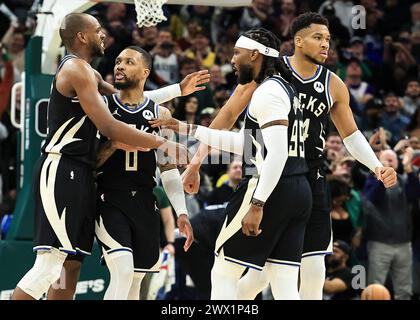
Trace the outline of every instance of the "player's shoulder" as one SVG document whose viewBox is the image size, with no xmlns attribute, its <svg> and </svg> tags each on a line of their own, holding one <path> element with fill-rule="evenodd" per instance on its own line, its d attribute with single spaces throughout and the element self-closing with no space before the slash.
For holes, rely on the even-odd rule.
<svg viewBox="0 0 420 320">
<path fill-rule="evenodd" d="M 74 59 L 69 59 L 61 68 L 59 74 L 69 76 L 67 77 L 78 79 L 84 79 L 88 81 L 89 77 L 96 80 L 96 76 L 94 72 L 94 69 L 84 60 L 80 58 L 72 58 Z"/>
<path fill-rule="evenodd" d="M 267 97 L 279 98 L 283 99 L 290 98 L 293 93 L 293 86 L 285 80 L 279 76 L 273 76 L 268 78 L 263 82 L 259 86 L 254 93 L 254 97 L 256 94 L 258 99 L 259 96 L 263 99 Z"/>
<path fill-rule="evenodd" d="M 339 90 L 343 90 L 343 89 L 347 90 L 347 88 L 343 80 L 335 73 L 331 71 L 329 71 L 330 73 L 330 91 Z"/>
</svg>

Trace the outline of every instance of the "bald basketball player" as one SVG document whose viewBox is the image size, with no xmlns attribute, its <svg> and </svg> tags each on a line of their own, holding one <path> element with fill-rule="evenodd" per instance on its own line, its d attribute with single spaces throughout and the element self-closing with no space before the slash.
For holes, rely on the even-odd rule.
<svg viewBox="0 0 420 320">
<path fill-rule="evenodd" d="M 179 163 L 187 164 L 187 151 L 185 147 L 158 136 L 143 132 L 113 118 L 97 88 L 104 84 L 89 64 L 93 58 L 104 54 L 104 42 L 105 36 L 99 23 L 94 17 L 86 14 L 71 14 L 66 16 L 60 28 L 60 35 L 69 54 L 61 61 L 53 81 L 48 112 L 48 136 L 42 150 L 42 155 L 35 168 L 35 193 L 36 199 L 35 208 L 36 212 L 34 250 L 37 254 L 34 265 L 19 282 L 11 299 L 39 299 L 60 276 L 63 264 L 69 254 L 74 256 L 78 253 L 88 254 L 93 242 L 86 246 L 80 242 L 82 234 L 87 232 L 93 236 L 94 232 L 93 218 L 95 198 L 95 190 L 93 172 L 96 162 L 99 132 L 110 139 L 144 148 L 159 149 L 168 154 Z"/>
</svg>

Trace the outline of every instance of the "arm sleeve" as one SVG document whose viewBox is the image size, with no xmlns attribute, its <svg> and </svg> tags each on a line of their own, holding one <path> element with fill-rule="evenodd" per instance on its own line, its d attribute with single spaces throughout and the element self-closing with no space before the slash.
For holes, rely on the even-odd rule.
<svg viewBox="0 0 420 320">
<path fill-rule="evenodd" d="M 283 85 L 275 80 L 268 80 L 259 87 L 255 91 L 250 102 L 249 109 L 249 115 L 258 121 L 260 127 L 261 127 L 270 122 L 278 120 L 288 120 L 288 116 L 291 108 L 290 98 L 288 93 L 283 86 Z"/>
<path fill-rule="evenodd" d="M 198 126 L 194 134 L 194 138 L 205 144 L 210 146 L 216 149 L 241 155 L 243 154 L 244 142 L 244 134 L 242 129 L 238 132 L 229 131 L 223 130 L 212 129 L 202 126 Z"/>
<path fill-rule="evenodd" d="M 280 179 L 288 157 L 288 127 L 281 125 L 275 125 L 262 129 L 262 135 L 267 153 L 262 166 L 258 183 L 253 197 L 264 202 L 268 199 Z M 270 80 L 259 87 L 252 98 L 249 112 L 258 122 L 260 127 L 272 121 L 279 120 L 288 120 L 288 116 L 291 107 L 289 95 L 281 85 L 273 80 Z"/>
<path fill-rule="evenodd" d="M 266 202 L 279 181 L 286 162 L 288 157 L 288 129 L 286 126 L 276 125 L 263 129 L 262 133 L 267 153 L 263 163 L 258 183 L 253 197 L 264 202 Z"/>
<path fill-rule="evenodd" d="M 186 202 L 184 193 L 183 184 L 178 169 L 171 169 L 161 173 L 161 178 L 162 184 L 173 207 L 177 215 L 178 216 L 182 214 L 188 214 L 186 206 Z"/>
<path fill-rule="evenodd" d="M 343 142 L 345 146 L 350 153 L 355 159 L 363 164 L 367 167 L 374 173 L 377 167 L 383 167 L 381 163 L 377 158 L 374 152 L 366 139 L 362 133 L 358 130 L 352 134 L 344 138 Z"/>
<path fill-rule="evenodd" d="M 181 89 L 179 84 L 173 84 L 156 90 L 150 91 L 145 91 L 144 94 L 153 101 L 158 104 L 161 104 L 171 100 L 181 95 Z"/>
</svg>

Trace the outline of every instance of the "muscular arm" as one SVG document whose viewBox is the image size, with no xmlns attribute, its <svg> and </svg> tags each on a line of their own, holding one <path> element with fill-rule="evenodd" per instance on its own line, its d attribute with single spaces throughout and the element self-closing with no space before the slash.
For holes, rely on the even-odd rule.
<svg viewBox="0 0 420 320">
<path fill-rule="evenodd" d="M 358 130 L 357 126 L 354 119 L 353 114 L 350 107 L 350 98 L 349 93 L 347 88 L 340 78 L 334 74 L 331 75 L 330 92 L 332 93 L 332 97 L 334 101 L 333 105 L 331 109 L 331 118 L 340 135 L 343 139 L 349 136 Z"/>
<path fill-rule="evenodd" d="M 324 292 L 328 294 L 334 294 L 342 292 L 346 290 L 347 288 L 347 286 L 343 280 L 338 278 L 335 278 L 331 280 L 326 279 L 324 285 Z"/>
<path fill-rule="evenodd" d="M 113 144 L 111 140 L 109 140 L 105 142 L 101 144 L 100 143 L 99 150 L 97 156 L 97 160 L 96 167 L 98 168 L 102 166 L 112 155 L 117 149 Z"/>
<path fill-rule="evenodd" d="M 381 168 L 382 166 L 368 142 L 363 135 L 358 129 L 349 105 L 349 93 L 347 88 L 340 78 L 334 74 L 331 75 L 331 86 L 330 90 L 333 96 L 334 103 L 331 112 L 331 118 L 339 133 L 347 149 L 354 158 L 363 164 L 376 174 L 376 168 Z"/>
<path fill-rule="evenodd" d="M 225 104 L 212 122 L 209 128 L 218 129 L 231 129 L 239 116 L 244 110 L 249 103 L 251 99 L 252 95 L 258 85 L 254 82 L 250 83 L 245 85 L 238 85 L 232 95 Z M 198 149 L 196 153 L 191 161 L 190 167 L 198 171 L 204 158 L 208 155 L 208 145 L 201 144 Z"/>
<path fill-rule="evenodd" d="M 119 141 L 128 144 L 149 148 L 158 148 L 167 141 L 163 138 L 159 137 L 137 130 L 122 122 L 115 120 L 108 109 L 102 97 L 98 91 L 98 82 L 92 68 L 84 61 L 80 59 L 73 59 L 64 65 L 59 74 L 60 79 L 57 79 L 57 87 L 61 93 L 60 86 L 64 92 L 73 92 L 78 97 L 83 110 L 95 125 L 100 132 L 112 140 Z"/>
</svg>

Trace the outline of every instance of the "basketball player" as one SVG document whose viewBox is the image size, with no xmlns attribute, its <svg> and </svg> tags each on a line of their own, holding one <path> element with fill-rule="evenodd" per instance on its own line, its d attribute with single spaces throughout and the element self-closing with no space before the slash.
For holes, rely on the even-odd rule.
<svg viewBox="0 0 420 320">
<path fill-rule="evenodd" d="M 93 227 L 90 231 L 84 229 L 86 221 L 94 211 L 95 191 L 92 171 L 95 167 L 98 142 L 98 130 L 104 135 L 112 139 L 141 147 L 160 149 L 173 155 L 178 151 L 178 160 L 186 164 L 187 148 L 158 136 L 143 132 L 113 118 L 98 90 L 98 80 L 89 63 L 94 57 L 104 55 L 104 35 L 98 22 L 94 17 L 84 14 L 72 14 L 66 16 L 60 28 L 60 36 L 69 54 L 61 62 L 53 81 L 48 112 L 48 123 L 49 133 L 42 149 L 42 155 L 35 168 L 35 180 L 36 209 L 34 250 L 37 254 L 35 264 L 19 282 L 11 299 L 39 299 L 60 276 L 63 264 L 68 254 L 87 253 L 92 248 L 81 246 L 80 239 L 83 232 L 94 232 Z"/>
<path fill-rule="evenodd" d="M 110 273 L 110 283 L 104 297 L 105 300 L 139 300 L 141 282 L 146 273 L 159 271 L 160 217 L 153 191 L 156 184 L 155 174 L 157 161 L 161 172 L 161 179 L 168 197 L 178 216 L 177 222 L 180 232 L 186 234 L 187 238 L 184 248 L 186 252 L 193 242 L 193 233 L 188 217 L 181 178 L 176 165 L 168 163 L 161 152 L 150 151 L 142 152 L 135 150 L 116 150 L 109 142 L 99 153 L 97 213 L 96 224 L 96 235 L 101 245 L 105 261 Z M 169 110 L 158 105 L 153 101 L 143 95 L 144 86 L 151 69 L 152 59 L 149 53 L 139 47 L 131 46 L 122 51 L 116 59 L 114 70 L 115 86 L 120 92 L 106 97 L 108 106 L 114 117 L 143 131 L 162 135 L 168 139 L 172 138 L 173 132 L 167 129 L 150 128 L 148 121 L 154 118 L 169 119 L 171 115 Z"/>
<path fill-rule="evenodd" d="M 331 241 L 330 202 L 326 182 L 321 167 L 325 138 L 325 130 L 328 115 L 330 111 L 332 120 L 351 155 L 374 172 L 379 180 L 388 188 L 396 184 L 396 173 L 391 167 L 383 167 L 377 158 L 363 135 L 356 126 L 349 104 L 349 94 L 345 85 L 337 75 L 322 66 L 327 58 L 330 36 L 327 19 L 315 13 L 305 13 L 295 19 L 292 30 L 292 34 L 294 38 L 295 52 L 293 56 L 283 58 L 293 71 L 293 83 L 298 93 L 303 110 L 304 124 L 305 152 L 310 171 L 309 176 L 313 197 L 313 208 L 306 230 L 300 277 L 300 294 L 302 299 L 322 299 L 322 292 L 325 276 L 324 256 L 331 252 Z M 256 272 L 252 268 L 240 282 L 238 298 L 243 299 L 253 299 L 267 284 L 265 273 Z M 200 182 L 198 172 L 201 162 L 207 154 L 207 146 L 201 146 L 183 175 L 184 187 L 187 192 L 196 193 Z M 217 128 L 231 128 L 246 106 L 246 102 L 242 104 L 230 104 L 228 108 L 222 108 L 210 127 Z M 252 83 L 245 87 L 238 88 L 245 99 L 253 92 L 256 85 Z M 268 39 L 256 34 L 254 39 L 267 45 Z"/>
<path fill-rule="evenodd" d="M 280 40 L 269 31 L 261 28 L 247 32 L 236 41 L 232 63 L 240 84 L 245 84 L 253 81 L 260 84 L 253 94 L 246 114 L 244 128 L 238 133 L 211 129 L 193 125 L 188 127 L 189 134 L 209 146 L 242 155 L 244 178 L 227 205 L 226 212 L 227 217 L 217 238 L 215 248 L 216 256 L 211 274 L 212 286 L 211 299 L 236 299 L 238 281 L 247 267 L 261 271 L 265 265 L 275 299 L 299 299 L 297 284 L 302 251 L 305 226 L 308 219 L 312 202 L 310 187 L 306 178 L 307 168 L 304 156 L 304 143 L 302 139 L 302 116 L 296 91 L 285 78 L 291 79 L 290 72 L 279 57 Z M 185 132 L 185 125 L 173 119 L 171 127 Z M 252 39 L 261 36 L 269 40 L 267 44 Z M 151 122 L 157 124 L 160 120 Z"/>
</svg>

